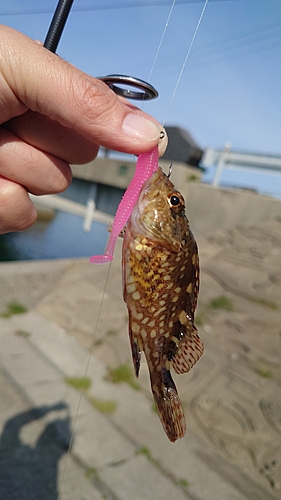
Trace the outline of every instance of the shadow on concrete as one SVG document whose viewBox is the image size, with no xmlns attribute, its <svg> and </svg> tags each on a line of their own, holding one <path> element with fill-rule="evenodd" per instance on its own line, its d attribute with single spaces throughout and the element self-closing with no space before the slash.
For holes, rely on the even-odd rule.
<svg viewBox="0 0 281 500">
<path fill-rule="evenodd" d="M 1 436 L 0 447 L 0 498 L 4 500 L 57 500 L 58 494 L 57 486 L 58 478 L 58 463 L 63 454 L 67 453 L 69 447 L 71 435 L 70 426 L 70 417 L 62 418 L 58 418 L 52 422 L 46 423 L 41 434 L 33 446 L 23 443 L 20 436 L 23 427 L 46 416 L 50 412 L 54 411 L 67 410 L 68 406 L 62 402 L 52 406 L 46 406 L 35 408 L 19 414 L 13 417 L 6 422 Z"/>
</svg>

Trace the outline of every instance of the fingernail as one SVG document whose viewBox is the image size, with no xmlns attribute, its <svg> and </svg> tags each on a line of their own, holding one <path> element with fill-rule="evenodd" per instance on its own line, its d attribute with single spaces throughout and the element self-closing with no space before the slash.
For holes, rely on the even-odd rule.
<svg viewBox="0 0 281 500">
<path fill-rule="evenodd" d="M 123 132 L 128 136 L 134 138 L 140 139 L 146 141 L 152 141 L 159 138 L 161 130 L 157 124 L 139 115 L 132 113 L 128 113 L 125 118 L 122 125 Z"/>
</svg>

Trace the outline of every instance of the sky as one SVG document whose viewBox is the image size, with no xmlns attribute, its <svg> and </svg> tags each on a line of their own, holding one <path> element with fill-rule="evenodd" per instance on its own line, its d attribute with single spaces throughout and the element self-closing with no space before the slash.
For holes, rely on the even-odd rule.
<svg viewBox="0 0 281 500">
<path fill-rule="evenodd" d="M 281 155 L 281 0 L 209 0 L 179 83 L 175 90 L 182 68 L 204 4 L 204 0 L 177 0 L 167 23 L 173 0 L 75 0 L 57 51 L 59 55 L 90 75 L 101 76 L 114 73 L 130 75 L 149 81 L 160 92 L 157 100 L 144 103 L 144 110 L 154 116 L 162 123 L 179 126 L 189 131 L 199 146 L 223 149 L 225 143 L 230 142 L 233 150 Z M 41 0 L 38 8 L 38 0 L 2 0 L 0 7 L 0 23 L 8 25 L 35 39 L 44 40 L 57 3 L 57 0 Z M 261 191 L 281 196 L 281 177 L 269 178 L 273 190 L 265 184 L 265 176 L 258 176 Z M 237 183 L 244 182 L 242 174 L 235 172 Z M 165 28 L 165 32 L 160 49 L 159 44 Z"/>
</svg>

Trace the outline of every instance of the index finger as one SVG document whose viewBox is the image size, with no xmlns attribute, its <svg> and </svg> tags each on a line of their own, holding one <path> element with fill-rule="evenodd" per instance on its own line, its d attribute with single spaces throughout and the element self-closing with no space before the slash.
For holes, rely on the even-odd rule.
<svg viewBox="0 0 281 500">
<path fill-rule="evenodd" d="M 1 116 L 5 117 L 5 121 L 14 116 L 20 115 L 28 108 L 47 116 L 66 127 L 72 128 L 84 137 L 105 147 L 131 153 L 137 154 L 148 151 L 158 144 L 161 128 L 160 124 L 141 111 L 126 104 L 121 100 L 101 81 L 87 75 L 33 41 L 24 35 L 7 27 L 1 27 L 0 34 L 0 46 L 4 55 L 1 70 L 4 77 L 4 92 L 0 83 L 5 106 L 0 106 Z M 7 101 L 9 109 L 10 116 L 7 116 Z"/>
</svg>

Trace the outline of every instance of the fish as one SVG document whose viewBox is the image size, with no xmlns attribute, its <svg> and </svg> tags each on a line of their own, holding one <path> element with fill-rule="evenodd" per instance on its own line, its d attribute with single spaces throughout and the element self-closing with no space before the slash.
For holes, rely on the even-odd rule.
<svg viewBox="0 0 281 500">
<path fill-rule="evenodd" d="M 122 249 L 123 289 L 123 297 L 128 310 L 130 341 L 135 374 L 138 378 L 140 368 L 141 352 L 145 355 L 149 371 L 151 387 L 157 410 L 164 429 L 170 441 L 174 442 L 185 435 L 186 427 L 184 412 L 176 387 L 171 374 L 171 368 L 178 374 L 188 372 L 203 354 L 204 347 L 194 323 L 194 317 L 199 289 L 199 261 L 197 244 L 189 226 L 189 222 L 185 214 L 185 200 L 165 173 L 160 166 L 144 184 L 126 226 Z"/>
</svg>

